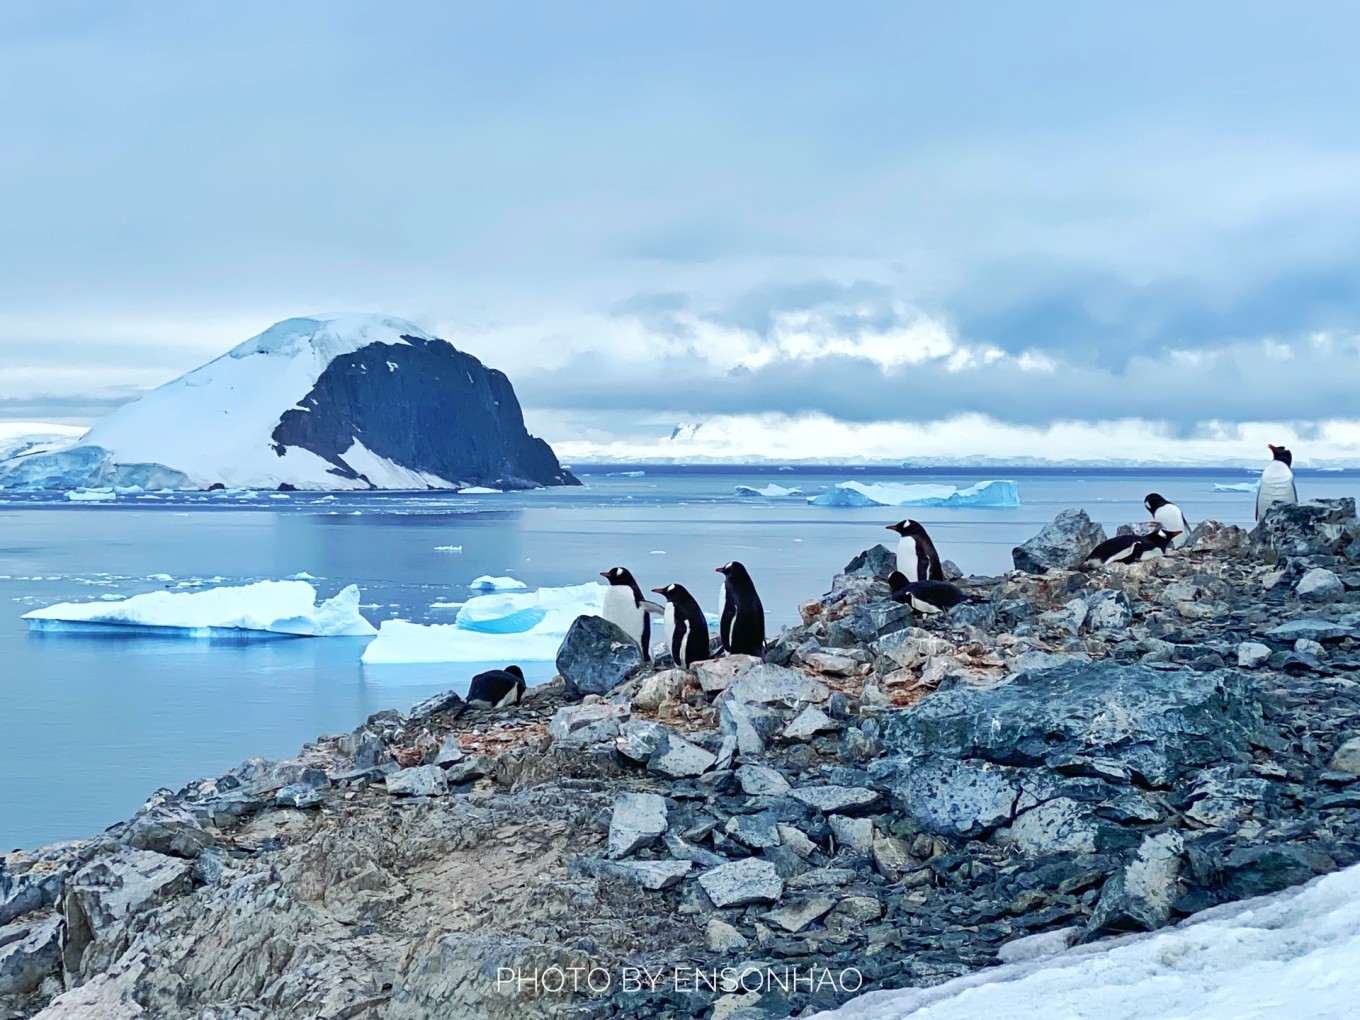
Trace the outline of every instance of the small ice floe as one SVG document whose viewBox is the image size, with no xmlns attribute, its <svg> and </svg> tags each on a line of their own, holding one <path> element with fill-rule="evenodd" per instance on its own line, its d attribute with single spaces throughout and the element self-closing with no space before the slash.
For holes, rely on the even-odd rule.
<svg viewBox="0 0 1360 1020">
<path fill-rule="evenodd" d="M 435 551 L 454 553 L 460 553 L 464 550 L 462 545 L 445 545 L 443 546 L 436 546 Z"/>
<path fill-rule="evenodd" d="M 114 602 L 63 603 L 24 614 L 32 630 L 66 630 L 132 628 L 200 637 L 223 631 L 242 631 L 294 636 L 371 636 L 377 631 L 359 612 L 359 587 L 351 585 L 332 598 L 318 603 L 316 588 L 304 581 L 268 580 L 240 586 L 215 588 L 197 592 L 151 592 Z"/>
<path fill-rule="evenodd" d="M 667 551 L 663 550 L 653 550 L 649 552 L 649 555 L 667 555 Z"/>
<path fill-rule="evenodd" d="M 1211 490 L 1215 492 L 1232 493 L 1254 493 L 1258 487 L 1258 482 L 1244 482 L 1242 483 L 1214 483 Z"/>
<path fill-rule="evenodd" d="M 147 575 L 145 580 L 161 582 L 167 582 L 174 579 L 172 575 L 164 573 L 157 573 L 155 574 Z"/>
<path fill-rule="evenodd" d="M 493 488 L 478 486 L 472 486 L 463 488 L 457 490 L 458 494 L 502 494 L 503 490 Z"/>
<path fill-rule="evenodd" d="M 528 587 L 526 583 L 513 577 L 503 576 L 495 577 L 487 575 L 483 575 L 468 583 L 467 587 L 474 590 L 491 591 L 509 591 L 524 590 Z"/>
<path fill-rule="evenodd" d="M 118 495 L 111 489 L 86 489 L 70 490 L 65 493 L 65 499 L 74 502 L 107 502 L 116 501 Z"/>
<path fill-rule="evenodd" d="M 818 496 L 807 499 L 811 505 L 827 507 L 861 507 L 882 506 L 905 507 L 993 507 L 1014 508 L 1020 505 L 1018 485 L 1012 480 L 991 480 L 977 483 L 964 489 L 942 484 L 916 484 L 843 482 Z"/>
</svg>

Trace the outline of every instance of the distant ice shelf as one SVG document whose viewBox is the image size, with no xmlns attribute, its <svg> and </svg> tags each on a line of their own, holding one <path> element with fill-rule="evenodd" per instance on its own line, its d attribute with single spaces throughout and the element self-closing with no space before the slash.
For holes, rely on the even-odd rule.
<svg viewBox="0 0 1360 1020">
<path fill-rule="evenodd" d="M 807 498 L 810 505 L 825 507 L 862 507 L 881 506 L 904 507 L 954 507 L 1014 508 L 1020 505 L 1018 486 L 1014 480 L 990 480 L 962 489 L 943 484 L 920 484 L 844 482 L 817 496 Z"/>
<path fill-rule="evenodd" d="M 541 589 L 531 592 L 500 593 L 473 597 L 460 608 L 453 624 L 422 625 L 406 621 L 383 621 L 376 638 L 365 650 L 361 660 L 367 664 L 397 664 L 443 662 L 528 662 L 553 660 L 572 622 L 580 615 L 599 615 L 607 585 L 590 582 L 584 585 Z"/>
<path fill-rule="evenodd" d="M 62 603 L 24 614 L 31 629 L 52 631 L 130 628 L 198 637 L 224 631 L 247 632 L 293 636 L 327 637 L 372 636 L 378 632 L 359 612 L 359 588 L 351 584 L 332 598 L 318 603 L 316 588 L 301 580 L 270 580 L 239 586 L 218 587 L 196 592 L 150 592 L 115 602 Z"/>
<path fill-rule="evenodd" d="M 771 483 L 763 487 L 758 488 L 746 485 L 737 485 L 734 491 L 735 495 L 743 497 L 800 497 L 805 495 L 803 491 L 797 488 L 790 488 Z"/>
</svg>

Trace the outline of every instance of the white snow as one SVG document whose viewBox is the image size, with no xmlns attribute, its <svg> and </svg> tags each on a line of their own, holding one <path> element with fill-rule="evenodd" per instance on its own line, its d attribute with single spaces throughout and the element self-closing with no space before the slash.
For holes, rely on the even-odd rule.
<svg viewBox="0 0 1360 1020">
<path fill-rule="evenodd" d="M 1033 1020 L 1039 1016 L 1070 1020 L 1236 1020 L 1350 1020 L 1360 1012 L 1360 868 L 1355 866 L 1288 891 L 1207 910 L 1172 929 L 1089 944 L 1033 962 L 986 969 L 931 988 L 868 993 L 835 1010 L 816 1014 L 814 1020 Z"/>
<path fill-rule="evenodd" d="M 788 488 L 772 483 L 760 488 L 746 485 L 739 485 L 735 487 L 734 494 L 738 496 L 749 497 L 779 497 L 804 496 L 803 491 L 797 488 Z"/>
<path fill-rule="evenodd" d="M 46 452 L 67 446 L 81 437 L 88 430 L 84 427 L 34 422 L 0 422 L 0 462 L 15 456 Z"/>
<path fill-rule="evenodd" d="M 529 586 L 524 582 L 516 578 L 503 576 L 496 577 L 487 575 L 483 575 L 468 583 L 467 587 L 475 590 L 506 591 L 523 590 Z"/>
<path fill-rule="evenodd" d="M 203 636 L 219 630 L 247 631 L 299 636 L 371 636 L 377 631 L 359 612 L 359 588 L 351 584 L 334 597 L 317 604 L 317 590 L 306 581 L 270 580 L 239 586 L 219 587 L 196 592 L 150 592 L 117 602 L 62 603 L 25 614 L 32 629 L 54 630 L 114 626 L 185 632 L 189 636 Z"/>
<path fill-rule="evenodd" d="M 400 620 L 383 621 L 376 639 L 365 649 L 361 660 L 367 664 L 447 662 L 520 662 L 553 660 L 571 623 L 580 615 L 599 615 L 607 585 L 590 583 L 582 585 L 557 588 L 541 588 L 534 592 L 487 595 L 472 598 L 460 608 L 454 624 L 422 625 Z"/>
<path fill-rule="evenodd" d="M 365 476 L 376 488 L 402 490 L 450 489 L 456 488 L 453 483 L 437 475 L 408 468 L 380 456 L 367 449 L 356 437 L 349 448 L 341 455 L 341 459 L 354 471 Z"/>
<path fill-rule="evenodd" d="M 808 499 L 811 505 L 830 507 L 857 507 L 880 506 L 909 507 L 1018 507 L 1020 503 L 1017 483 L 1010 480 L 990 480 L 962 489 L 942 484 L 861 483 L 855 481 L 840 483 L 825 493 Z"/>
<path fill-rule="evenodd" d="M 471 486 L 458 489 L 459 494 L 502 494 L 503 490 L 479 486 Z"/>
</svg>

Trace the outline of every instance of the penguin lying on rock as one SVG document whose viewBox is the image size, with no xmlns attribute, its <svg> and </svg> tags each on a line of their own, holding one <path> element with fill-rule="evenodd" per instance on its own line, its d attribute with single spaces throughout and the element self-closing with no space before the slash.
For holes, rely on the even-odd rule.
<svg viewBox="0 0 1360 1020">
<path fill-rule="evenodd" d="M 900 535 L 897 551 L 897 569 L 907 576 L 911 564 L 915 564 L 915 581 L 944 581 L 943 566 L 932 540 L 922 525 L 914 520 L 905 520 L 885 527 Z"/>
<path fill-rule="evenodd" d="M 1145 497 L 1144 506 L 1157 523 L 1174 536 L 1171 542 L 1172 548 L 1182 548 L 1189 540 L 1190 528 L 1180 508 L 1157 493 L 1150 493 Z"/>
<path fill-rule="evenodd" d="M 901 571 L 893 571 L 888 578 L 892 599 L 909 607 L 921 615 L 935 615 L 964 603 L 977 601 L 961 589 L 947 582 L 934 580 L 909 581 Z"/>
<path fill-rule="evenodd" d="M 720 592 L 719 613 L 719 631 L 721 647 L 730 654 L 744 654 L 758 656 L 764 655 L 765 633 L 763 606 L 747 569 L 739 561 L 732 561 L 714 570 L 724 575 L 724 582 Z"/>
<path fill-rule="evenodd" d="M 615 567 L 600 573 L 611 585 L 604 596 L 601 616 L 616 625 L 641 645 L 643 663 L 650 662 L 651 628 L 651 615 L 664 612 L 661 606 L 644 599 L 638 583 L 626 568 Z"/>
<path fill-rule="evenodd" d="M 1158 524 L 1150 533 L 1141 535 L 1118 535 L 1098 544 L 1087 556 L 1083 562 L 1083 566 L 1103 566 L 1115 564 L 1129 564 L 1159 558 L 1164 554 L 1168 546 L 1176 536 Z"/>
<path fill-rule="evenodd" d="M 692 595 L 683 585 L 673 583 L 661 588 L 651 589 L 667 599 L 664 615 L 664 630 L 667 646 L 677 667 L 686 668 L 696 662 L 710 658 L 710 644 L 708 623 L 701 608 Z"/>
<path fill-rule="evenodd" d="M 487 703 L 496 708 L 518 703 L 522 698 L 527 685 L 521 667 L 511 664 L 500 670 L 492 670 L 479 673 L 472 678 L 466 700 L 470 702 L 477 701 Z"/>
</svg>

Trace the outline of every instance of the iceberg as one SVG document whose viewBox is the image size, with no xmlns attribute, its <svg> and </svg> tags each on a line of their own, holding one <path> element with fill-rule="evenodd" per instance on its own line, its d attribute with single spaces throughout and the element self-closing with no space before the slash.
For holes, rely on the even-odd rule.
<svg viewBox="0 0 1360 1020">
<path fill-rule="evenodd" d="M 70 490 L 65 493 L 65 499 L 74 502 L 109 502 L 116 501 L 117 495 L 113 489 L 80 489 L 78 490 Z"/>
<path fill-rule="evenodd" d="M 515 578 L 502 576 L 498 577 L 483 575 L 468 583 L 467 587 L 475 590 L 510 591 L 527 589 L 527 584 Z"/>
<path fill-rule="evenodd" d="M 807 498 L 810 505 L 827 507 L 863 507 L 882 506 L 905 507 L 962 507 L 1015 508 L 1021 504 L 1017 484 L 1014 480 L 990 480 L 962 489 L 942 484 L 920 484 L 844 482 L 817 496 Z"/>
<path fill-rule="evenodd" d="M 122 628 L 182 633 L 196 638 L 223 631 L 244 631 L 279 635 L 316 637 L 371 636 L 378 632 L 359 612 L 360 589 L 352 584 L 330 599 L 317 603 L 317 590 L 306 581 L 272 580 L 239 586 L 218 587 L 196 592 L 150 592 L 115 602 L 62 603 L 30 612 L 23 617 L 34 630 L 80 630 Z"/>
<path fill-rule="evenodd" d="M 1123 1020 L 1159 1020 L 1171 1016 L 1196 1020 L 1241 1020 L 1272 1017 L 1342 1018 L 1356 1015 L 1355 1002 L 1360 993 L 1360 866 L 1353 866 L 1294 889 L 1212 908 L 1168 929 L 1091 943 L 1032 961 L 992 967 L 930 987 L 870 992 L 832 1011 L 816 1013 L 812 1020 L 957 1020 L 1028 1020 L 1043 1016 L 1119 1018 Z"/>
<path fill-rule="evenodd" d="M 1257 490 L 1259 482 L 1244 482 L 1242 483 L 1214 483 L 1211 489 L 1215 492 L 1253 493 Z"/>
<path fill-rule="evenodd" d="M 473 597 L 460 608 L 453 624 L 424 625 L 398 620 L 383 621 L 376 639 L 365 649 L 361 660 L 367 664 L 394 664 L 444 662 L 524 662 L 553 660 L 572 622 L 580 615 L 599 615 L 607 585 L 589 583 L 581 585 L 556 588 L 541 588 L 533 592 L 497 594 Z"/>
<path fill-rule="evenodd" d="M 734 494 L 743 497 L 778 497 L 801 496 L 805 495 L 802 490 L 795 488 L 787 488 L 773 483 L 760 488 L 744 485 L 735 486 Z"/>
<path fill-rule="evenodd" d="M 503 490 L 481 486 L 471 486 L 458 489 L 458 494 L 503 494 Z"/>
</svg>

